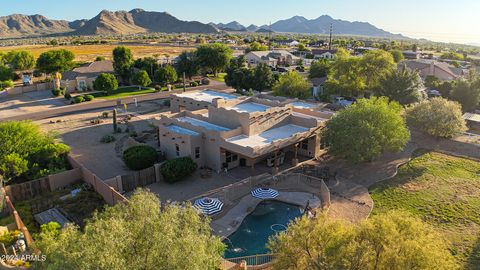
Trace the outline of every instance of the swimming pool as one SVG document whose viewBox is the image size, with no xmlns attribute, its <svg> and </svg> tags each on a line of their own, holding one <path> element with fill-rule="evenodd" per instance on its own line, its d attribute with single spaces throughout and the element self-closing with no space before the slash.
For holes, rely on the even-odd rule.
<svg viewBox="0 0 480 270">
<path fill-rule="evenodd" d="M 263 254 L 269 252 L 266 246 L 269 237 L 281 231 L 286 230 L 289 222 L 302 215 L 300 207 L 295 205 L 290 204 L 277 201 L 263 201 L 256 207 L 254 211 L 245 218 L 237 231 L 224 240 L 224 242 L 227 246 L 224 256 L 226 258 L 230 258 L 246 256 L 258 254 Z"/>
</svg>

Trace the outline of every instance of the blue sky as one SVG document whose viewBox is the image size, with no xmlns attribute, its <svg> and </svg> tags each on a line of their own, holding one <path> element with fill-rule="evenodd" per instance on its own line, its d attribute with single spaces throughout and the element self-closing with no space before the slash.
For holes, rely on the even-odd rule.
<svg viewBox="0 0 480 270">
<path fill-rule="evenodd" d="M 367 21 L 378 27 L 394 33 L 400 33 L 412 37 L 424 37 L 432 40 L 468 43 L 480 43 L 480 26 L 478 18 L 480 9 L 480 1 L 476 0 L 381 0 L 246 0 L 235 1 L 201 0 L 62 0 L 0 0 L 1 5 L 0 16 L 16 13 L 25 14 L 41 14 L 53 19 L 63 19 L 72 20 L 82 18 L 91 18 L 103 9 L 114 10 L 130 10 L 136 7 L 154 11 L 166 11 L 180 19 L 187 20 L 197 20 L 203 22 L 228 22 L 236 20 L 245 25 L 252 23 L 259 25 L 298 15 L 311 19 L 326 14 L 335 18 L 353 21 Z"/>
</svg>

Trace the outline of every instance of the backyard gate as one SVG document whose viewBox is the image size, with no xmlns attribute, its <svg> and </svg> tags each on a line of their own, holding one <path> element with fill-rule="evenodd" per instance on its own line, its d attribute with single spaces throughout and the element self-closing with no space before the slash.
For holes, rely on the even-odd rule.
<svg viewBox="0 0 480 270">
<path fill-rule="evenodd" d="M 127 192 L 133 191 L 135 188 L 149 185 L 155 182 L 156 180 L 155 167 L 153 166 L 139 171 L 137 171 L 129 175 L 124 175 L 120 178 L 122 178 L 122 186 L 124 191 Z"/>
</svg>

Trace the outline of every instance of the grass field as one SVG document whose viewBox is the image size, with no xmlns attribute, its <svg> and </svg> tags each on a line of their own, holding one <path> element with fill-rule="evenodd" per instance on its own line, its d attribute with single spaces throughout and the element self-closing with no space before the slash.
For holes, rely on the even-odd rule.
<svg viewBox="0 0 480 270">
<path fill-rule="evenodd" d="M 94 96 L 98 98 L 105 99 L 113 99 L 122 98 L 126 97 L 139 95 L 148 94 L 155 92 L 155 89 L 151 88 L 142 88 L 140 91 L 138 87 L 122 87 L 124 88 L 119 88 L 116 90 L 114 90 L 112 94 L 105 96 L 103 94 L 99 93 L 93 93 Z"/>
<path fill-rule="evenodd" d="M 0 52 L 6 52 L 14 50 L 27 50 L 33 53 L 36 58 L 42 53 L 46 51 L 60 49 L 66 49 L 72 51 L 76 57 L 75 61 L 94 61 L 97 56 L 102 56 L 107 59 L 111 59 L 113 49 L 119 45 L 105 44 L 100 45 L 89 45 L 67 46 L 57 46 L 35 45 L 8 47 L 0 47 Z M 174 47 L 169 47 L 157 45 L 122 45 L 131 49 L 135 58 L 157 55 L 162 58 L 166 55 L 171 59 L 186 50 L 192 50 L 192 48 Z"/>
<path fill-rule="evenodd" d="M 451 251 L 461 264 L 466 266 L 461 269 L 480 269 L 480 163 L 472 160 L 450 156 L 434 152 L 418 152 L 409 163 L 401 167 L 395 178 L 376 184 L 369 189 L 374 202 L 373 214 L 393 209 L 402 209 L 420 217 L 442 233 L 450 243 Z"/>
<path fill-rule="evenodd" d="M 225 82 L 225 79 L 226 73 L 218 73 L 217 77 L 216 77 L 213 75 L 208 75 L 209 78 L 216 81 L 221 82 Z"/>
</svg>

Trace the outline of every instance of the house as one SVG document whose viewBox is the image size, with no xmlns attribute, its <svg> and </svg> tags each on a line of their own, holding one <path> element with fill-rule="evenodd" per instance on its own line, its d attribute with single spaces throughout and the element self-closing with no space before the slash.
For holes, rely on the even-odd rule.
<svg viewBox="0 0 480 270">
<path fill-rule="evenodd" d="M 60 81 L 61 86 L 65 87 L 69 91 L 85 91 L 90 88 L 93 89 L 93 82 L 100 74 L 105 73 L 114 73 L 113 65 L 112 61 L 104 60 L 106 61 L 98 61 L 83 65 L 72 70 L 62 73 L 61 82 Z"/>
<path fill-rule="evenodd" d="M 337 50 L 335 49 L 330 50 L 328 49 L 313 49 L 311 52 L 312 55 L 313 53 L 314 59 L 325 59 L 329 60 L 337 58 L 336 57 Z"/>
<path fill-rule="evenodd" d="M 301 58 L 298 57 L 285 50 L 274 50 L 270 51 L 253 51 L 246 54 L 245 58 L 249 66 L 255 67 L 257 65 L 261 63 L 267 64 L 272 67 L 283 66 L 289 66 L 296 65 Z"/>
<path fill-rule="evenodd" d="M 253 168 L 260 163 L 275 167 L 284 162 L 298 163 L 299 155 L 311 158 L 320 155 L 323 151 L 320 144 L 320 135 L 326 121 L 331 117 L 333 113 L 320 110 L 318 103 L 311 103 L 279 97 L 256 96 L 252 97 L 240 96 L 233 98 L 214 98 L 208 108 L 192 111 L 187 110 L 165 113 L 152 121 L 158 127 L 160 147 L 167 159 L 189 156 L 201 167 L 208 167 L 217 171 L 228 170 L 238 167 L 248 167 Z M 177 102 L 184 104 L 196 99 L 200 102 L 204 102 L 207 97 L 224 95 L 220 92 L 216 94 L 199 91 L 189 96 L 171 95 L 171 104 Z"/>
<path fill-rule="evenodd" d="M 327 80 L 327 77 L 322 77 L 320 78 L 314 78 L 310 79 L 310 83 L 311 82 L 313 86 L 312 95 L 317 98 L 323 95 L 325 91 L 325 84 Z"/>
<path fill-rule="evenodd" d="M 403 51 L 402 53 L 405 59 L 420 59 L 422 54 L 420 52 L 408 51 Z"/>
<path fill-rule="evenodd" d="M 300 43 L 299 41 L 292 39 L 288 39 L 286 40 L 274 40 L 274 43 L 276 43 L 280 45 L 292 47 L 295 47 L 299 45 Z"/>
<path fill-rule="evenodd" d="M 461 76 L 461 71 L 457 69 L 453 66 L 448 64 L 448 63 L 425 59 L 419 59 L 415 60 L 404 60 L 399 64 L 399 68 L 407 67 L 411 70 L 415 70 L 415 71 L 419 72 L 420 76 L 424 79 L 428 76 L 434 76 L 441 80 L 454 80 Z"/>
</svg>

